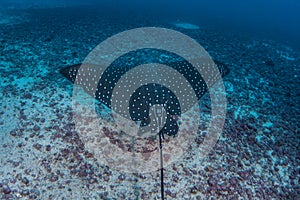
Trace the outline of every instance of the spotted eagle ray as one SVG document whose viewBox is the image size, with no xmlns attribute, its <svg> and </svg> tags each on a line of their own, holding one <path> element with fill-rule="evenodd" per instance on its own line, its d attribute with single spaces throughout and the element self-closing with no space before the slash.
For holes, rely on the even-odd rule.
<svg viewBox="0 0 300 200">
<path fill-rule="evenodd" d="M 198 101 L 207 92 L 208 88 L 206 83 L 198 70 L 185 59 L 173 53 L 155 49 L 140 49 L 123 55 L 110 64 L 105 70 L 101 76 L 96 88 L 91 89 L 89 84 L 84 84 L 90 81 L 86 80 L 94 77 L 90 75 L 94 72 L 96 68 L 100 66 L 89 64 L 84 64 L 86 70 L 83 75 L 85 79 L 79 79 L 80 86 L 90 95 L 100 102 L 111 108 L 112 92 L 118 82 L 125 73 L 142 64 L 153 63 L 157 63 L 167 65 L 181 74 L 188 82 L 194 91 Z M 162 142 L 165 133 L 169 136 L 175 136 L 179 129 L 176 117 L 182 115 L 182 108 L 178 99 L 172 90 L 162 85 L 155 83 L 147 83 L 136 89 L 130 97 L 129 104 L 129 112 L 131 120 L 138 122 L 141 127 L 149 125 L 151 122 L 149 115 L 150 106 L 158 105 L 162 105 L 166 112 L 166 120 L 163 128 L 159 130 L 159 136 L 161 184 L 161 198 L 164 199 L 163 163 Z M 72 82 L 75 83 L 77 75 L 82 64 L 77 64 L 65 67 L 59 71 Z M 214 63 L 218 70 L 220 76 L 212 77 L 213 84 L 217 82 L 219 78 L 223 77 L 229 73 L 228 67 L 224 64 L 215 60 Z M 163 74 L 168 76 L 164 79 L 170 79 L 174 84 L 178 82 L 176 77 L 172 77 L 167 74 Z M 151 57 L 145 55 L 150 52 Z M 187 101 L 188 101 L 190 97 L 186 95 Z M 176 87 L 180 90 L 185 88 Z"/>
<path fill-rule="evenodd" d="M 142 64 L 155 63 L 166 65 L 176 70 L 186 78 L 194 90 L 198 100 L 207 92 L 208 88 L 202 76 L 188 61 L 176 54 L 156 49 L 139 49 L 125 54 L 117 59 L 106 68 L 99 81 L 96 90 L 91 90 L 87 84 L 79 84 L 87 93 L 111 109 L 112 91 L 122 76 L 130 70 Z M 162 104 L 167 113 L 165 125 L 164 126 L 159 134 L 166 134 L 169 136 L 175 136 L 178 131 L 178 124 L 174 117 L 175 116 L 180 116 L 182 112 L 179 102 L 174 93 L 166 87 L 159 84 L 151 83 L 144 85 L 139 88 L 131 95 L 129 103 L 129 111 L 131 120 L 140 122 L 140 126 L 146 126 L 150 124 L 150 120 L 149 113 L 150 107 L 156 104 Z M 77 73 L 82 64 L 81 63 L 64 67 L 60 71 L 65 77 L 73 83 L 75 83 Z M 229 69 L 225 64 L 215 60 L 214 62 L 218 69 L 222 78 L 229 73 Z M 88 72 L 92 73 L 97 66 L 91 64 L 85 66 Z M 176 77 L 164 77 L 167 79 L 174 79 L 175 82 Z M 95 95 L 90 91 L 96 91 Z M 151 57 L 147 56 L 150 51 Z M 88 78 L 92 76 L 84 76 Z"/>
</svg>

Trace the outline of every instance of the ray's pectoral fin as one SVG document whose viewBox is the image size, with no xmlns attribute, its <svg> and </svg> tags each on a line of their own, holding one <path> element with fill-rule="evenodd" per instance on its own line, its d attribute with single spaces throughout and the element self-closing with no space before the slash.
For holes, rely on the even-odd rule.
<svg viewBox="0 0 300 200">
<path fill-rule="evenodd" d="M 78 71 L 82 64 L 73 64 L 75 65 L 70 65 L 65 67 L 61 69 L 60 68 L 60 73 L 73 83 L 75 82 L 76 76 Z"/>
</svg>

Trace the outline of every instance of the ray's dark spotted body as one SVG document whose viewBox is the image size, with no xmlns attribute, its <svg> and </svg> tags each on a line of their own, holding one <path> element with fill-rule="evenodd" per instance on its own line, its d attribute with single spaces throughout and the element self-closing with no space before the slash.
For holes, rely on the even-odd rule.
<svg viewBox="0 0 300 200">
<path fill-rule="evenodd" d="M 149 125 L 151 121 L 149 114 L 150 107 L 156 104 L 162 104 L 165 110 L 167 115 L 166 122 L 164 126 L 161 131 L 166 134 L 170 136 L 171 135 L 175 135 L 178 131 L 178 126 L 176 120 L 172 116 L 181 116 L 181 109 L 180 104 L 177 98 L 173 92 L 169 89 L 159 84 L 151 83 L 140 87 L 133 93 L 130 99 L 129 104 L 129 109 L 130 115 L 132 120 L 137 121 L 141 121 L 140 125 L 145 126 Z"/>
<path fill-rule="evenodd" d="M 194 90 L 198 100 L 204 95 L 207 90 L 207 85 L 199 72 L 186 60 L 176 54 L 160 50 L 152 49 L 142 49 L 130 52 L 118 58 L 109 66 L 104 71 L 99 81 L 94 79 L 93 73 L 95 68 L 100 66 L 91 65 L 87 67 L 87 79 L 93 79 L 97 86 L 96 90 L 91 90 L 90 86 L 85 83 L 81 85 L 85 91 L 110 108 L 111 108 L 112 91 L 122 76 L 135 67 L 142 64 L 153 63 L 157 63 L 166 65 L 172 68 L 184 76 Z M 177 98 L 171 90 L 159 84 L 149 83 L 140 87 L 131 95 L 129 105 L 129 111 L 131 120 L 141 122 L 139 126 L 146 126 L 150 123 L 149 112 L 150 107 L 156 104 L 161 104 L 163 105 L 167 115 L 166 123 L 161 131 L 168 135 L 176 135 L 179 126 L 172 116 L 181 116 L 181 107 Z M 64 76 L 74 83 L 81 64 L 69 66 L 62 69 L 61 72 Z M 214 61 L 220 72 L 221 76 L 225 76 L 229 71 L 225 65 L 217 61 Z M 167 79 L 171 79 L 173 84 L 179 84 L 177 78 L 178 77 L 163 77 Z M 144 56 L 148 53 L 152 56 Z M 97 91 L 93 95 L 92 91 Z M 178 87 L 180 91 L 183 88 Z M 89 82 L 83 79 L 81 80 Z"/>
</svg>

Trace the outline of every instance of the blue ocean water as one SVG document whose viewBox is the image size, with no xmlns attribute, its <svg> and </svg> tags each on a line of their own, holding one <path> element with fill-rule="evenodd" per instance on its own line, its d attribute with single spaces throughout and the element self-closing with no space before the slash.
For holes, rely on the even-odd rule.
<svg viewBox="0 0 300 200">
<path fill-rule="evenodd" d="M 201 0 L 178 1 L 98 0 L 2 0 L 0 6 L 0 198 L 5 199 L 161 199 L 164 194 L 165 199 L 300 199 L 300 149 L 299 119 L 300 109 L 300 39 L 299 34 L 300 2 L 296 0 L 275 1 Z M 133 123 L 117 118 L 123 112 L 132 118 Z M 155 67 L 152 62 L 162 64 Z M 143 48 L 135 50 L 136 45 Z M 140 127 L 154 128 L 149 130 Z M 156 81 L 165 86 L 157 85 Z"/>
<path fill-rule="evenodd" d="M 230 31 L 235 30 L 243 34 L 248 34 L 251 36 L 267 39 L 273 39 L 299 49 L 300 45 L 299 33 L 300 31 L 299 25 L 300 13 L 299 15 L 300 3 L 296 0 L 291 0 L 283 1 L 279 0 L 271 1 L 258 1 L 260 0 L 247 1 L 229 0 L 231 1 L 213 0 L 203 0 L 199 1 L 195 0 L 183 1 L 159 1 L 157 0 L 149 2 L 140 1 L 136 0 L 122 1 L 115 0 L 111 1 L 107 0 L 89 0 L 85 1 L 77 0 L 49 0 L 45 1 L 39 0 L 28 0 L 24 1 L 18 0 L 4 0 L 0 2 L 0 7 L 4 8 L 29 8 L 66 6 L 89 5 L 108 8 L 112 15 L 118 15 L 119 12 L 124 12 L 139 13 L 160 16 L 163 18 L 168 18 L 182 20 L 190 20 L 201 25 L 220 29 L 220 31 Z"/>
</svg>

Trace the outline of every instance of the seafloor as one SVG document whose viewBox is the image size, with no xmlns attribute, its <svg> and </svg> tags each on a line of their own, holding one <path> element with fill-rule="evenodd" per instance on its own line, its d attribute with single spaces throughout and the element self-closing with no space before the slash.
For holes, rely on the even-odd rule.
<svg viewBox="0 0 300 200">
<path fill-rule="evenodd" d="M 0 195 L 2 199 L 160 199 L 159 173 L 133 174 L 118 172 L 103 165 L 95 159 L 93 154 L 85 150 L 84 146 L 74 128 L 72 120 L 72 84 L 58 72 L 64 66 L 81 62 L 94 47 L 109 36 L 128 29 L 147 26 L 158 26 L 178 30 L 197 40 L 210 54 L 215 59 L 227 64 L 231 72 L 223 79 L 227 93 L 227 117 L 222 135 L 210 154 L 202 160 L 197 153 L 197 145 L 201 145 L 201 138 L 196 137 L 190 151 L 180 160 L 165 169 L 166 199 L 300 199 L 300 144 L 299 122 L 300 106 L 300 88 L 299 79 L 300 61 L 299 52 L 270 40 L 263 41 L 235 33 L 202 27 L 176 27 L 173 22 L 150 17 L 144 18 L 127 13 L 122 17 L 109 15 L 109 12 L 99 12 L 95 9 L 64 8 L 11 11 L 3 16 L 0 25 L 0 83 L 1 87 L 0 128 Z M 209 95 L 203 98 L 204 104 L 208 104 Z"/>
</svg>

